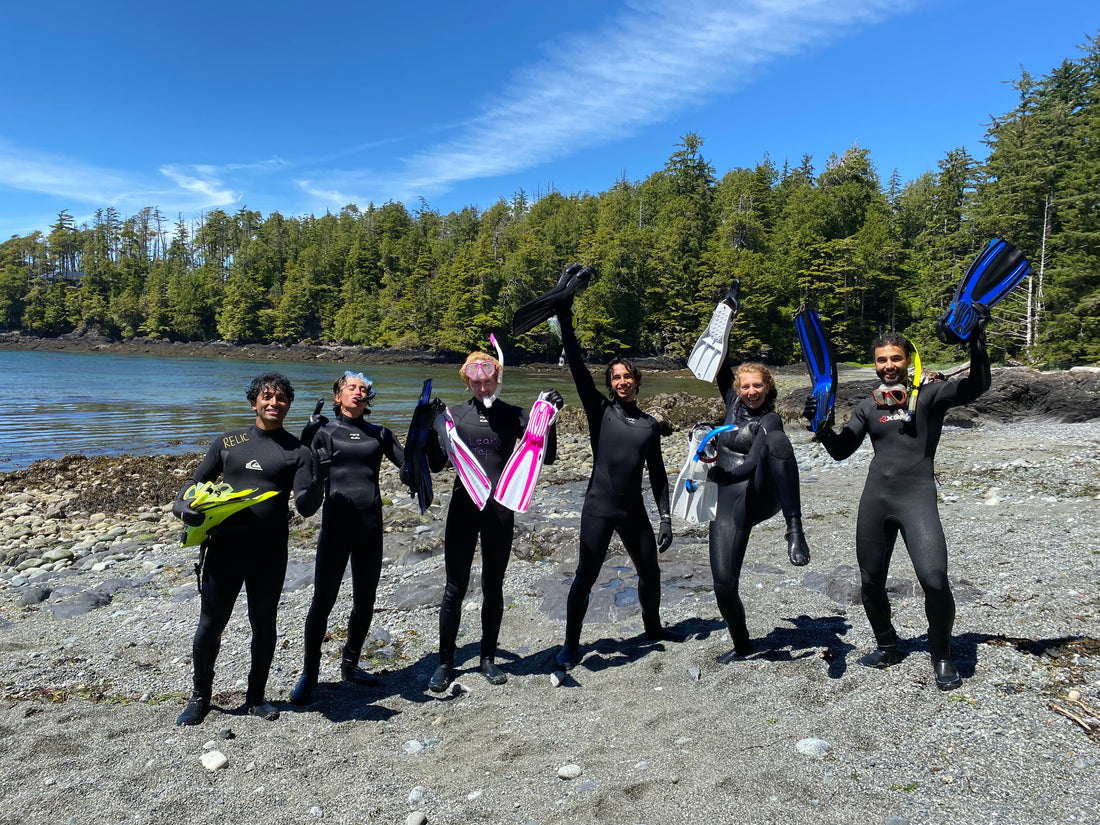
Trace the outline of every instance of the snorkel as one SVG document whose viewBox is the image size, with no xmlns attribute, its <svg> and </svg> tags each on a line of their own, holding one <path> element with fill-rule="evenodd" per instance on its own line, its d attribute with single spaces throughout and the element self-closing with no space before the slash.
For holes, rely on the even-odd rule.
<svg viewBox="0 0 1100 825">
<path fill-rule="evenodd" d="M 500 388 L 503 382 L 504 357 L 503 352 L 495 336 L 495 333 L 490 333 L 490 341 L 496 352 L 500 368 L 497 378 L 497 385 L 495 391 L 490 396 L 480 399 L 486 409 L 490 409 L 492 405 L 499 396 Z"/>
<path fill-rule="evenodd" d="M 898 368 L 876 369 L 884 382 L 871 393 L 873 398 L 878 407 L 891 408 L 904 408 L 904 412 L 892 417 L 907 422 L 911 421 L 916 408 L 922 376 L 922 369 L 919 354 L 912 342 L 902 336 L 892 333 L 876 340 L 872 347 L 875 352 L 885 347 L 901 350 L 906 358 L 913 366 L 913 377 L 909 378 L 908 367 L 903 372 Z M 896 383 L 886 383 L 888 376 Z"/>
<path fill-rule="evenodd" d="M 912 344 L 912 359 L 914 367 L 914 373 L 910 384 L 911 388 L 909 395 L 905 422 L 911 421 L 916 408 L 917 399 L 921 382 L 922 374 L 920 355 Z"/>
<path fill-rule="evenodd" d="M 496 359 L 482 351 L 475 351 L 468 356 L 460 371 L 467 389 L 473 394 L 474 399 L 489 410 L 498 397 L 503 375 L 503 352 L 494 334 L 490 334 L 490 340 L 498 354 Z M 490 379 L 495 380 L 491 395 L 483 396 L 479 391 Z M 479 386 L 475 390 L 475 381 Z"/>
</svg>

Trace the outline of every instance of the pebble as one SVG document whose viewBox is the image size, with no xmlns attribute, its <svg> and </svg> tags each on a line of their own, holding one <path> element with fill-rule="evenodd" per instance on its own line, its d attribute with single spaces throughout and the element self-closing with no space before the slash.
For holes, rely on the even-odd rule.
<svg viewBox="0 0 1100 825">
<path fill-rule="evenodd" d="M 556 688 L 561 686 L 566 680 L 567 676 L 563 671 L 558 670 L 551 673 L 550 678 L 551 685 Z"/>
<path fill-rule="evenodd" d="M 798 741 L 795 746 L 797 751 L 803 755 L 815 757 L 823 757 L 830 749 L 830 744 L 825 740 L 814 737 L 809 737 Z"/>
<path fill-rule="evenodd" d="M 581 776 L 584 770 L 577 764 L 570 763 L 562 766 L 558 769 L 557 774 L 558 777 L 565 780 L 570 780 L 575 779 Z"/>
<path fill-rule="evenodd" d="M 422 811 L 414 811 L 408 815 L 405 821 L 405 825 L 426 825 L 428 818 Z"/>
<path fill-rule="evenodd" d="M 217 750 L 210 750 L 200 756 L 200 760 L 204 768 L 208 771 L 213 772 L 224 769 L 228 766 L 229 760 L 223 753 Z"/>
<path fill-rule="evenodd" d="M 687 671 L 690 678 L 694 681 L 699 681 L 701 677 L 701 672 L 699 667 L 695 666 L 690 666 Z"/>
<path fill-rule="evenodd" d="M 403 744 L 403 750 L 410 755 L 422 753 L 425 749 L 424 745 L 420 741 L 414 740 L 409 740 Z"/>
<path fill-rule="evenodd" d="M 416 806 L 422 803 L 427 798 L 428 790 L 425 786 L 415 786 L 410 792 L 408 796 L 408 802 L 410 806 Z"/>
<path fill-rule="evenodd" d="M 309 810 L 309 815 L 319 818 L 323 818 L 324 814 L 322 808 L 318 806 L 312 806 Z"/>
</svg>

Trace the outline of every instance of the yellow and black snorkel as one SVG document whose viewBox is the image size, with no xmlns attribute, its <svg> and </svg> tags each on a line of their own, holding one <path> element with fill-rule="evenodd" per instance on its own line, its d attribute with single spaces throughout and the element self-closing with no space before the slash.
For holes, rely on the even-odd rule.
<svg viewBox="0 0 1100 825">
<path fill-rule="evenodd" d="M 910 344 L 912 348 L 912 362 L 914 367 L 914 371 L 911 383 L 911 391 L 908 396 L 907 407 L 907 411 L 905 421 L 908 422 L 912 420 L 916 407 L 917 399 L 922 377 L 922 371 L 920 357 L 914 345 Z"/>
</svg>

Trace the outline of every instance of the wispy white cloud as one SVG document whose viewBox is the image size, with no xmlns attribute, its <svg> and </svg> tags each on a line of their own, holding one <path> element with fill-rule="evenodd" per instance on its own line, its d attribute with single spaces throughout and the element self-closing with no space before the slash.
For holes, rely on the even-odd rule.
<svg viewBox="0 0 1100 825">
<path fill-rule="evenodd" d="M 70 157 L 52 155 L 25 149 L 0 138 L 0 186 L 64 199 L 72 207 L 86 205 L 96 208 L 112 206 L 126 212 L 134 212 L 151 205 L 166 205 L 171 211 L 196 212 L 235 204 L 242 199 L 242 186 L 245 182 L 287 168 L 290 164 L 279 157 L 256 162 L 215 165 L 165 164 L 147 174 L 137 170 L 117 170 L 85 163 Z"/>
<path fill-rule="evenodd" d="M 398 137 L 390 135 L 352 147 L 330 151 L 323 147 L 312 157 L 207 165 L 165 162 L 155 169 L 122 171 L 86 163 L 71 157 L 48 156 L 0 141 L 0 187 L 53 196 L 93 208 L 112 206 L 129 213 L 153 204 L 184 213 L 259 201 L 287 201 L 291 184 L 320 210 L 350 203 L 413 201 L 419 196 L 438 196 L 461 182 L 523 171 L 636 133 L 693 106 L 736 93 L 771 63 L 789 56 L 808 52 L 929 0 L 630 0 L 595 30 L 564 35 L 547 43 L 543 53 L 512 73 L 501 89 L 486 89 L 484 102 L 459 123 L 432 125 L 430 133 Z M 390 143 L 420 144 L 436 140 L 380 169 L 357 165 L 350 159 Z"/>
<path fill-rule="evenodd" d="M 762 67 L 782 57 L 818 48 L 852 31 L 910 9 L 918 0 L 638 0 L 596 32 L 566 36 L 549 45 L 543 57 L 516 72 L 508 86 L 461 128 L 459 136 L 403 158 L 398 169 L 383 173 L 345 170 L 300 181 L 301 188 L 318 196 L 335 189 L 380 192 L 403 201 L 419 194 L 438 194 L 458 182 L 515 172 L 570 155 L 582 149 L 627 136 L 715 94 L 733 94 Z"/>
<path fill-rule="evenodd" d="M 208 165 L 198 165 L 187 167 L 166 165 L 159 168 L 160 173 L 170 180 L 182 191 L 198 197 L 208 206 L 223 206 L 234 203 L 239 197 L 236 193 L 224 185 L 216 168 Z"/>
<path fill-rule="evenodd" d="M 0 140 L 0 184 L 14 189 L 69 198 L 85 203 L 94 203 L 101 205 L 112 202 L 109 196 L 133 187 L 136 183 L 125 173 L 79 163 L 67 158 L 36 153 L 21 149 L 6 141 Z"/>
</svg>

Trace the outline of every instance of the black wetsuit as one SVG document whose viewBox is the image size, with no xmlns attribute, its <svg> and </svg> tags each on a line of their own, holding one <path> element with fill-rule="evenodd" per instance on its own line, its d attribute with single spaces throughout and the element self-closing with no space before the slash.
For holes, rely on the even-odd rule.
<svg viewBox="0 0 1100 825">
<path fill-rule="evenodd" d="M 709 526 L 709 547 L 716 600 L 739 655 L 752 651 L 743 605 L 739 596 L 739 579 L 752 528 L 782 510 L 788 525 L 795 519 L 801 519 L 799 476 L 792 446 L 772 402 L 767 402 L 753 411 L 740 399 L 731 368 L 724 363 L 716 378 L 727 410 L 724 424 L 736 424 L 740 429 L 716 436 L 719 457 L 715 465 L 727 474 L 719 484 L 716 517 Z M 754 449 L 754 457 L 746 463 L 750 449 Z"/>
<path fill-rule="evenodd" d="M 325 484 L 325 498 L 316 556 L 313 596 L 305 624 L 304 643 L 304 672 L 316 675 L 319 668 L 322 644 L 332 610 L 350 557 L 352 569 L 353 606 L 349 617 L 343 659 L 350 667 L 357 663 L 371 623 L 382 564 L 383 548 L 382 504 L 378 478 L 383 456 L 400 468 L 404 460 L 403 449 L 391 431 L 360 418 L 338 417 L 313 435 L 311 446 Z"/>
<path fill-rule="evenodd" d="M 221 638 L 243 584 L 246 590 L 248 614 L 252 630 L 251 659 L 246 705 L 262 703 L 276 644 L 276 614 L 288 561 L 288 498 L 294 492 L 296 509 L 305 517 L 315 513 L 321 502 L 322 488 L 314 477 L 311 452 L 285 429 L 265 430 L 253 425 L 216 438 L 185 488 L 220 477 L 236 490 L 253 488 L 260 492 L 277 490 L 280 494 L 234 514 L 212 530 L 207 540 L 202 575 L 200 618 L 193 642 L 194 682 L 195 695 L 208 700 L 211 695 L 215 661 L 220 648 Z"/>
<path fill-rule="evenodd" d="M 564 347 L 571 371 L 588 421 L 593 454 L 593 468 L 581 512 L 579 560 L 567 601 L 566 646 L 574 648 L 578 644 L 590 594 L 605 560 L 613 531 L 618 534 L 639 576 L 638 596 L 647 633 L 660 633 L 660 573 L 656 540 L 642 496 L 642 467 L 646 465 L 661 521 L 670 521 L 669 486 L 660 446 L 660 433 L 657 421 L 640 410 L 635 402 L 626 404 L 601 394 L 584 362 L 570 319 L 561 317 Z"/>
<path fill-rule="evenodd" d="M 947 547 L 937 505 L 934 459 L 946 412 L 951 407 L 972 402 L 991 386 L 990 364 L 984 346 L 972 346 L 970 376 L 959 381 L 924 384 L 920 389 L 912 422 L 899 420 L 905 409 L 879 407 L 871 397 L 862 400 L 839 435 L 827 427 L 818 438 L 832 457 L 838 460 L 851 456 L 869 434 L 874 451 L 857 516 L 856 547 L 862 582 L 862 600 L 879 648 L 895 648 L 898 639 L 891 621 L 886 585 L 891 556 L 900 531 L 925 594 L 929 649 L 933 660 L 950 659 L 950 640 L 956 609 L 947 574 Z"/>
<path fill-rule="evenodd" d="M 453 664 L 463 600 L 468 588 L 474 553 L 480 535 L 482 558 L 482 633 L 479 655 L 483 658 L 495 658 L 504 607 L 503 582 L 512 547 L 515 513 L 491 498 L 480 512 L 456 475 L 445 528 L 445 554 L 446 584 L 440 612 L 440 658 L 444 664 Z M 506 463 L 527 426 L 528 414 L 522 408 L 497 400 L 488 409 L 474 397 L 465 403 L 449 408 L 458 436 L 476 456 L 495 488 Z M 544 464 L 552 464 L 556 457 L 556 427 L 550 427 Z M 433 442 L 446 437 L 438 431 L 440 418 Z"/>
</svg>

